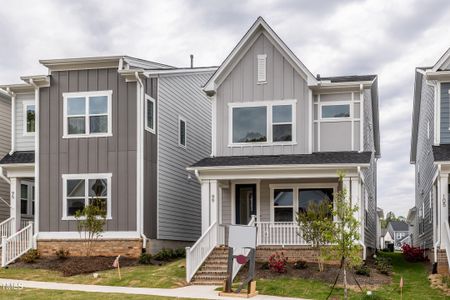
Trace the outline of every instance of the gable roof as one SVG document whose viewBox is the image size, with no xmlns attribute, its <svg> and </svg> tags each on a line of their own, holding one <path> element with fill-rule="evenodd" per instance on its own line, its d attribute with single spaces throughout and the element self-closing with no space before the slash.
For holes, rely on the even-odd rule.
<svg viewBox="0 0 450 300">
<path fill-rule="evenodd" d="M 390 223 L 389 223 L 394 231 L 407 231 L 409 230 L 409 226 L 406 222 L 402 221 L 390 221 Z"/>
<path fill-rule="evenodd" d="M 239 54 L 244 53 L 251 45 L 253 39 L 261 33 L 265 33 L 280 53 L 286 57 L 300 74 L 304 74 L 306 82 L 310 85 L 316 85 L 318 82 L 316 78 L 300 60 L 280 38 L 260 15 L 250 28 L 217 70 L 204 86 L 205 92 L 215 92 L 221 81 L 216 82 L 224 73 L 229 72 L 234 68 L 233 63 L 237 63 L 239 60 Z"/>
<path fill-rule="evenodd" d="M 430 71 L 435 72 L 441 69 L 444 65 L 446 68 L 449 64 L 450 56 L 450 48 L 447 49 L 447 50 L 435 64 Z"/>
<path fill-rule="evenodd" d="M 377 77 L 377 75 L 349 75 L 345 76 L 340 76 L 326 77 L 322 77 L 318 78 L 318 80 L 325 81 L 329 81 L 333 83 L 353 82 L 361 82 L 370 81 L 370 82 L 374 81 Z"/>
<path fill-rule="evenodd" d="M 21 164 L 34 163 L 35 161 L 35 152 L 33 151 L 17 151 L 11 154 L 7 153 L 0 161 L 0 165 L 17 164 Z"/>
</svg>

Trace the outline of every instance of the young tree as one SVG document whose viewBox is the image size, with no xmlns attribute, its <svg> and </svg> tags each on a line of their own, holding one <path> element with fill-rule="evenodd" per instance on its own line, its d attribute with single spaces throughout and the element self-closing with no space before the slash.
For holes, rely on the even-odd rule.
<svg viewBox="0 0 450 300">
<path fill-rule="evenodd" d="M 75 217 L 77 221 L 77 227 L 80 237 L 84 236 L 83 242 L 85 250 L 85 255 L 90 257 L 92 249 L 92 243 L 100 237 L 103 232 L 103 228 L 106 223 L 106 211 L 97 202 L 95 198 L 92 204 L 87 205 L 83 209 L 76 212 Z"/>
<path fill-rule="evenodd" d="M 318 268 L 321 273 L 324 269 L 324 256 L 322 250 L 324 245 L 330 243 L 330 229 L 331 231 L 333 226 L 332 215 L 332 206 L 328 200 L 325 199 L 318 204 L 314 202 L 310 202 L 306 211 L 302 211 L 297 214 L 297 221 L 301 230 L 301 235 L 306 242 L 311 243 L 317 254 L 317 258 Z"/>
<path fill-rule="evenodd" d="M 331 237 L 333 247 L 330 247 L 335 258 L 341 259 L 343 271 L 344 291 L 344 298 L 348 300 L 347 267 L 355 266 L 361 263 L 361 248 L 358 242 L 360 238 L 360 222 L 355 217 L 355 213 L 359 210 L 357 206 L 351 203 L 347 196 L 347 190 L 342 186 L 344 174 L 340 172 L 339 177 L 339 182 L 342 187 L 334 196 L 334 205 L 333 214 L 337 220 L 334 224 Z"/>
</svg>

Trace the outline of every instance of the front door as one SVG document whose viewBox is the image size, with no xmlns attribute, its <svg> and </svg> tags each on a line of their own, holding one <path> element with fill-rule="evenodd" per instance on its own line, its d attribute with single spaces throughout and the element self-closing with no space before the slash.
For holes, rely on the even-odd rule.
<svg viewBox="0 0 450 300">
<path fill-rule="evenodd" d="M 27 221 L 33 221 L 34 216 L 35 212 L 35 189 L 34 182 L 22 181 L 21 184 L 20 202 L 21 222 L 21 228 L 27 225 Z"/>
<path fill-rule="evenodd" d="M 235 192 L 236 224 L 247 225 L 250 221 L 252 215 L 256 215 L 256 184 L 237 184 L 235 187 Z"/>
</svg>

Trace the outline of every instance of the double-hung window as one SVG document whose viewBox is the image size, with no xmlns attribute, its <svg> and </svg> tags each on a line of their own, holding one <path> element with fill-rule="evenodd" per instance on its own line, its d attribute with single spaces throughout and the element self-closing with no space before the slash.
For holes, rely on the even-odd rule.
<svg viewBox="0 0 450 300">
<path fill-rule="evenodd" d="M 82 210 L 89 205 L 94 205 L 96 206 L 105 212 L 107 218 L 111 218 L 111 174 L 70 174 L 62 176 L 63 180 L 63 219 L 69 220 L 74 218 L 77 212 Z"/>
<path fill-rule="evenodd" d="M 23 181 L 22 180 L 20 192 L 21 190 L 20 199 L 20 207 L 21 215 L 28 217 L 30 217 L 34 215 L 35 211 L 35 192 L 34 183 L 25 181 Z"/>
<path fill-rule="evenodd" d="M 257 103 L 230 103 L 230 144 L 235 145 L 265 143 L 290 143 L 295 142 L 295 100 L 287 101 L 279 101 L 268 103 L 263 102 Z"/>
<path fill-rule="evenodd" d="M 24 101 L 23 120 L 24 120 L 23 125 L 24 130 L 23 134 L 26 135 L 34 135 L 35 131 L 35 105 L 33 101 L 26 101 L 25 103 Z"/>
<path fill-rule="evenodd" d="M 156 110 L 155 99 L 154 99 L 148 95 L 145 95 L 145 129 L 151 133 L 155 133 L 155 126 Z"/>
<path fill-rule="evenodd" d="M 294 194 L 293 189 L 274 189 L 273 201 L 274 211 L 274 222 L 292 222 L 294 219 Z"/>
<path fill-rule="evenodd" d="M 111 105 L 112 91 L 96 91 L 94 92 L 66 93 L 63 94 L 64 100 L 64 137 L 68 138 L 75 137 L 112 136 L 112 109 Z"/>
</svg>

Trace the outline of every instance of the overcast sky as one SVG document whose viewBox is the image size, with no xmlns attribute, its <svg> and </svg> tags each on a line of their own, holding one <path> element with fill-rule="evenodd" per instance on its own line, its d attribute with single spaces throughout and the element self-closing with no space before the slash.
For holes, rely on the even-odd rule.
<svg viewBox="0 0 450 300">
<path fill-rule="evenodd" d="M 0 13 L 0 84 L 19 82 L 19 76 L 47 73 L 45 69 L 37 63 L 39 59 L 124 54 L 177 66 L 188 66 L 190 53 L 195 54 L 195 65 L 219 65 L 259 15 L 263 16 L 276 32 L 312 72 L 323 76 L 365 74 L 379 74 L 381 137 L 382 156 L 378 166 L 378 205 L 385 210 L 405 215 L 410 207 L 414 205 L 414 172 L 409 160 L 413 82 L 415 66 L 433 65 L 450 45 L 450 5 L 448 0 L 406 1 L 381 0 L 359 1 L 320 1 L 304 0 L 276 1 L 272 0 L 232 1 L 193 0 L 187 1 L 168 0 L 156 1 L 117 1 L 113 0 L 99 1 L 21 1 L 3 1 Z"/>
</svg>

